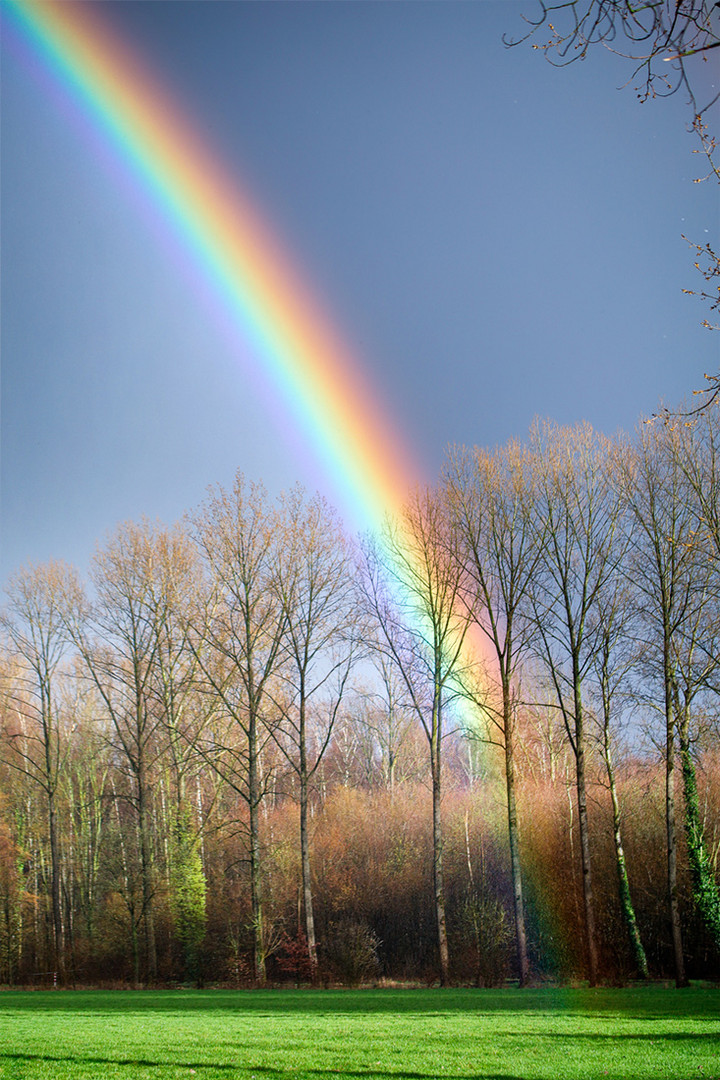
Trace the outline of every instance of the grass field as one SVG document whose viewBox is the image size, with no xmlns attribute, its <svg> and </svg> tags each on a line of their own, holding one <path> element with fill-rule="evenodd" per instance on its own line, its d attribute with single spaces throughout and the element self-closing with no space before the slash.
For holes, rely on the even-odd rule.
<svg viewBox="0 0 720 1080">
<path fill-rule="evenodd" d="M 0 1078 L 52 1078 L 56 1080 L 138 1080 L 195 1077 L 199 1080 L 273 1080 L 347 1077 L 359 1080 L 413 1080 L 489 1078 L 496 1080 L 603 1080 L 687 1080 L 691 1077 L 720 1078 L 720 990 L 695 987 L 683 991 L 652 987 L 618 990 L 500 990 L 223 991 L 9 992 L 0 993 Z"/>
</svg>

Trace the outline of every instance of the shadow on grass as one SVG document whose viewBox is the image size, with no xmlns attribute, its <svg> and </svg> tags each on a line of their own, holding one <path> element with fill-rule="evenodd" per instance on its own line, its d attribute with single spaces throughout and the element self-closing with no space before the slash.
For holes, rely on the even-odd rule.
<svg viewBox="0 0 720 1080">
<path fill-rule="evenodd" d="M 654 1041 L 687 1040 L 695 1042 L 705 1040 L 712 1041 L 720 1043 L 720 1028 L 716 1031 L 704 1032 L 693 1032 L 689 1031 L 677 1032 L 657 1031 L 643 1032 L 610 1032 L 606 1034 L 602 1032 L 580 1032 L 574 1031 L 565 1033 L 559 1032 L 537 1032 L 533 1037 L 573 1040 L 584 1040 L 588 1039 L 613 1041 L 620 1040 Z M 517 1032 L 518 1037 L 528 1038 L 527 1032 Z"/>
<path fill-rule="evenodd" d="M 97 991 L 4 991 L 0 993 L 0 1009 L 4 1012 L 83 1012 L 98 1017 L 104 1014 L 145 1013 L 183 1014 L 217 1012 L 254 1015 L 260 1018 L 277 1017 L 281 1013 L 315 1015 L 319 1017 L 359 1014 L 419 1014 L 438 1017 L 459 1013 L 478 1016 L 519 1013 L 525 1014 L 601 1016 L 643 1020 L 720 1017 L 720 988 L 693 987 L 681 990 L 652 985 L 625 989 L 508 988 L 499 990 L 460 989 L 276 990 L 188 990 L 184 989 Z"/>
<path fill-rule="evenodd" d="M 0 1062 L 6 1061 L 10 1064 L 51 1063 L 81 1067 L 88 1065 L 115 1066 L 134 1068 L 140 1067 L 158 1069 L 187 1069 L 197 1073 L 204 1071 L 225 1072 L 231 1075 L 239 1070 L 275 1080 L 301 1075 L 322 1076 L 341 1076 L 347 1080 L 361 1080 L 369 1076 L 386 1080 L 437 1080 L 437 1073 L 394 1071 L 390 1072 L 373 1069 L 353 1069 L 349 1071 L 333 1069 L 275 1069 L 267 1066 L 218 1064 L 205 1062 L 177 1062 L 155 1061 L 148 1059 L 126 1059 L 116 1058 L 52 1056 L 17 1053 L 0 1055 Z M 443 1073 L 443 1080 L 524 1080 L 520 1076 L 506 1072 L 482 1073 L 473 1072 L 459 1074 Z"/>
</svg>

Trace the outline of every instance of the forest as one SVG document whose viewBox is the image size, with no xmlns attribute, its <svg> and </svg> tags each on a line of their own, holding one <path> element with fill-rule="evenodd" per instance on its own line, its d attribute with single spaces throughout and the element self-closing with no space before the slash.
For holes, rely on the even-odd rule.
<svg viewBox="0 0 720 1080">
<path fill-rule="evenodd" d="M 232 490 L 210 489 L 203 504 L 173 527 L 145 520 L 121 524 L 99 544 L 86 575 L 60 562 L 22 567 L 6 584 L 0 647 L 0 984 L 31 986 L 358 984 L 392 980 L 487 986 L 573 980 L 617 984 L 637 979 L 715 979 L 720 969 L 720 714 L 720 400 L 687 417 L 667 415 L 641 424 L 633 438 L 537 421 L 526 440 L 492 450 L 453 447 L 435 487 L 408 493 L 404 509 L 372 537 L 349 538 L 327 502 L 298 488 L 273 497 L 238 473 Z"/>
</svg>

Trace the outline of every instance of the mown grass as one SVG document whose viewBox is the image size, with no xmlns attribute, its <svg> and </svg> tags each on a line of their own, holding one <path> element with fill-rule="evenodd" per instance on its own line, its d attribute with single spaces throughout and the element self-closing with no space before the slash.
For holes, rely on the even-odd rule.
<svg viewBox="0 0 720 1080">
<path fill-rule="evenodd" d="M 720 990 L 695 987 L 680 992 L 658 986 L 618 990 L 500 990 L 221 991 L 9 992 L 0 993 L 0 1077 L 66 1080 L 129 1080 L 195 1078 L 199 1080 L 321 1080 L 337 1076 L 363 1080 L 469 1080 L 476 1077 L 497 1080 L 687 1080 L 698 1077 L 720 1079 Z"/>
</svg>

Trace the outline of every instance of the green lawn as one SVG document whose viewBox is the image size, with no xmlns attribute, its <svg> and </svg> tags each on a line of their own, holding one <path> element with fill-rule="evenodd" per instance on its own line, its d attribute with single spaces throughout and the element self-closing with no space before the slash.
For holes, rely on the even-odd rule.
<svg viewBox="0 0 720 1080">
<path fill-rule="evenodd" d="M 700 1077 L 720 1079 L 720 990 L 695 987 L 682 991 L 653 987 L 622 990 L 445 990 L 276 991 L 0 992 L 0 1077 L 64 1080 L 136 1080 L 196 1077 L 203 1080 L 351 1077 L 360 1080 L 413 1080 L 489 1078 L 496 1080 L 601 1080 L 683 1080 Z"/>
</svg>

